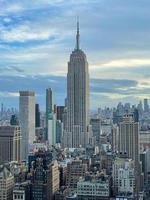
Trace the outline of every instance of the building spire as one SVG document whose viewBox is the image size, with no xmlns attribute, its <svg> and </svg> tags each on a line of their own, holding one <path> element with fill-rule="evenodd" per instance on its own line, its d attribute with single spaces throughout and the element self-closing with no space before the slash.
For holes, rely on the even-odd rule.
<svg viewBox="0 0 150 200">
<path fill-rule="evenodd" d="M 80 37 L 79 30 L 79 17 L 77 17 L 77 28 L 76 41 L 76 50 L 79 50 Z"/>
</svg>

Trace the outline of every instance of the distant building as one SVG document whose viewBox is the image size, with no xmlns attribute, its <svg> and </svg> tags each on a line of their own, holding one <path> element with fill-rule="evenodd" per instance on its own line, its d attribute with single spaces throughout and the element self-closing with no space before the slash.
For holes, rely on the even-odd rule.
<svg viewBox="0 0 150 200">
<path fill-rule="evenodd" d="M 0 161 L 2 162 L 19 161 L 21 160 L 21 146 L 22 138 L 21 131 L 19 126 L 0 126 Z"/>
<path fill-rule="evenodd" d="M 61 143 L 63 134 L 63 122 L 62 124 L 61 120 L 57 120 L 56 123 L 56 143 Z"/>
<path fill-rule="evenodd" d="M 49 113 L 48 118 L 48 133 L 47 131 L 48 135 L 48 139 L 49 145 L 55 145 L 56 143 L 56 114 L 52 112 L 53 113 Z"/>
<path fill-rule="evenodd" d="M 57 120 L 61 120 L 59 121 L 63 122 L 63 118 L 65 107 L 66 106 L 57 106 Z"/>
<path fill-rule="evenodd" d="M 119 152 L 118 151 L 118 146 L 119 132 L 119 128 L 116 123 L 114 126 L 113 124 L 112 130 L 111 134 L 112 132 L 112 151 L 115 153 Z"/>
<path fill-rule="evenodd" d="M 13 193 L 14 181 L 14 177 L 10 171 L 6 166 L 2 165 L 0 167 L 0 200 L 13 200 Z"/>
<path fill-rule="evenodd" d="M 90 121 L 91 126 L 92 124 L 92 129 L 93 135 L 96 139 L 96 142 L 99 143 L 100 141 L 101 126 L 101 120 L 98 118 L 92 118 Z"/>
<path fill-rule="evenodd" d="M 149 110 L 149 108 L 148 99 L 144 99 L 144 112 L 148 112 Z"/>
<path fill-rule="evenodd" d="M 140 161 L 139 160 L 139 123 L 134 121 L 134 120 L 133 116 L 129 115 L 125 115 L 122 122 L 119 123 L 119 145 L 118 143 L 119 152 L 120 156 L 125 156 L 125 157 L 133 159 L 136 162 Z"/>
<path fill-rule="evenodd" d="M 35 93 L 30 91 L 20 91 L 19 106 L 19 116 L 21 129 L 22 137 L 22 159 L 28 160 L 27 159 L 27 158 L 29 151 L 29 144 L 32 144 L 35 139 Z"/>
<path fill-rule="evenodd" d="M 40 127 L 40 111 L 39 104 L 35 104 L 35 125 L 36 129 L 38 127 Z"/>
<path fill-rule="evenodd" d="M 19 121 L 17 116 L 16 115 L 12 115 L 10 121 L 10 125 L 15 126 L 19 126 Z"/>
<path fill-rule="evenodd" d="M 51 88 L 47 88 L 46 91 L 46 129 L 47 141 L 48 139 L 48 121 L 51 114 L 52 116 L 53 111 L 54 111 L 53 96 L 52 89 Z"/>
</svg>

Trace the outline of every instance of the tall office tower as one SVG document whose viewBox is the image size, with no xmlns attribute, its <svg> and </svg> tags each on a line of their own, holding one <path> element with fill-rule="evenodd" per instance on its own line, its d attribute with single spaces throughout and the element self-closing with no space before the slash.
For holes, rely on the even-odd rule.
<svg viewBox="0 0 150 200">
<path fill-rule="evenodd" d="M 92 125 L 92 129 L 93 135 L 96 139 L 97 144 L 101 143 L 100 142 L 100 138 L 101 128 L 101 120 L 98 118 L 91 118 L 90 123 Z"/>
<path fill-rule="evenodd" d="M 2 162 L 19 161 L 21 160 L 21 131 L 19 126 L 0 126 L 0 161 Z"/>
<path fill-rule="evenodd" d="M 63 121 L 63 117 L 65 108 L 65 106 L 57 106 L 57 120 L 60 120 L 62 122 Z"/>
<path fill-rule="evenodd" d="M 129 115 L 125 115 L 122 122 L 120 122 L 119 127 L 119 151 L 120 155 L 124 155 L 128 158 L 132 158 L 134 160 L 135 166 L 135 180 L 136 178 L 135 194 L 136 198 L 134 199 L 138 199 L 139 197 L 140 183 L 140 177 L 141 173 L 139 159 L 139 123 L 134 121 L 134 116 Z"/>
<path fill-rule="evenodd" d="M 19 116 L 21 129 L 22 135 L 22 159 L 25 159 L 26 161 L 29 151 L 29 144 L 32 144 L 35 139 L 35 93 L 30 91 L 20 91 L 19 108 Z"/>
<path fill-rule="evenodd" d="M 144 99 L 144 112 L 148 112 L 149 110 L 148 99 Z"/>
<path fill-rule="evenodd" d="M 38 127 L 40 127 L 40 111 L 39 104 L 35 104 L 35 125 L 36 129 Z"/>
<path fill-rule="evenodd" d="M 137 122 L 139 122 L 139 113 L 138 109 L 135 108 L 133 112 L 134 121 Z"/>
<path fill-rule="evenodd" d="M 139 162 L 139 123 L 134 121 L 133 116 L 129 115 L 125 115 L 123 118 L 123 121 L 119 123 L 119 147 L 118 145 L 120 155 L 124 155 L 128 158 L 132 158 L 135 162 Z"/>
<path fill-rule="evenodd" d="M 55 145 L 56 143 L 56 113 L 53 113 L 53 112 L 49 114 L 48 119 L 48 125 L 47 129 L 48 127 L 48 133 L 47 131 L 48 135 L 48 139 L 49 145 Z"/>
<path fill-rule="evenodd" d="M 61 143 L 63 132 L 63 122 L 62 124 L 61 120 L 56 120 L 56 143 Z"/>
<path fill-rule="evenodd" d="M 88 136 L 89 114 L 89 79 L 88 64 L 86 56 L 84 52 L 80 49 L 79 42 L 79 22 L 77 22 L 76 47 L 70 56 L 70 60 L 68 63 L 67 85 L 67 129 L 64 134 L 64 138 L 65 138 L 64 142 L 64 146 L 69 147 L 76 147 L 76 148 L 80 146 L 84 147 L 87 145 L 88 141 Z"/>
<path fill-rule="evenodd" d="M 52 89 L 51 88 L 47 88 L 46 91 L 46 140 L 49 140 L 48 131 L 48 120 L 52 118 L 52 114 L 54 110 L 53 97 Z"/>
<path fill-rule="evenodd" d="M 14 181 L 14 177 L 10 171 L 6 166 L 2 165 L 0 165 L 0 200 L 12 200 L 13 198 L 13 193 Z"/>
</svg>

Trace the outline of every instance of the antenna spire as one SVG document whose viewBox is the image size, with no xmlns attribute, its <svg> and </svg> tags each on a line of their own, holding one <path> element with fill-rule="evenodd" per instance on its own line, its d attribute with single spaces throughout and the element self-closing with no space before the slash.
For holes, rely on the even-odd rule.
<svg viewBox="0 0 150 200">
<path fill-rule="evenodd" d="M 77 17 L 77 28 L 76 41 L 76 49 L 79 50 L 80 37 L 79 30 L 79 17 Z"/>
</svg>

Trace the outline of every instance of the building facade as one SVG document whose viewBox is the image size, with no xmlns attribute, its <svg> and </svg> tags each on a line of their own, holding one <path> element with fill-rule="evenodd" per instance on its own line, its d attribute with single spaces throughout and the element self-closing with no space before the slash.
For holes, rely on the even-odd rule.
<svg viewBox="0 0 150 200">
<path fill-rule="evenodd" d="M 122 122 L 119 123 L 119 142 L 118 147 L 119 153 L 121 156 L 124 155 L 128 158 L 130 158 L 134 160 L 135 162 L 139 162 L 139 123 L 134 121 L 133 116 L 129 115 L 125 115 Z"/>
<path fill-rule="evenodd" d="M 76 160 L 74 161 L 73 161 L 67 164 L 67 177 L 66 184 L 72 191 L 76 191 L 77 187 L 77 182 L 79 181 L 80 177 L 83 177 L 83 179 L 87 170 L 87 164 L 82 163 L 82 161 L 80 160 Z"/>
<path fill-rule="evenodd" d="M 81 146 L 85 147 L 87 145 L 89 136 L 88 136 L 89 114 L 89 77 L 88 64 L 86 56 L 84 52 L 80 49 L 79 42 L 79 23 L 77 23 L 77 24 L 76 47 L 74 51 L 72 52 L 70 56 L 70 60 L 68 63 L 67 84 L 67 125 L 66 130 L 64 134 L 64 146 L 67 147 L 77 147 Z"/>
<path fill-rule="evenodd" d="M 92 199 L 97 200 L 109 200 L 110 198 L 110 184 L 108 179 L 103 179 L 87 181 L 81 179 L 77 184 L 77 192 L 78 200 L 94 200 Z"/>
<path fill-rule="evenodd" d="M 30 91 L 20 91 L 19 106 L 19 116 L 21 129 L 22 135 L 22 159 L 26 160 L 29 152 L 29 144 L 32 144 L 35 139 L 35 93 Z"/>
<path fill-rule="evenodd" d="M 24 182 L 15 184 L 13 191 L 13 200 L 32 200 L 31 197 L 31 183 L 28 181 Z"/>
<path fill-rule="evenodd" d="M 1 167 L 0 165 L 0 200 L 13 200 L 13 193 L 14 181 L 14 177 L 10 171 L 7 167 L 2 165 Z"/>
<path fill-rule="evenodd" d="M 22 139 L 21 130 L 19 126 L 0 126 L 0 161 L 2 162 L 19 161 L 21 160 L 21 145 Z"/>
</svg>

